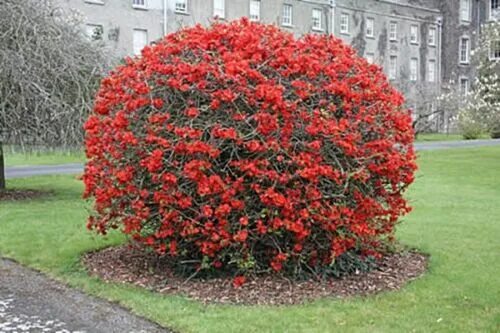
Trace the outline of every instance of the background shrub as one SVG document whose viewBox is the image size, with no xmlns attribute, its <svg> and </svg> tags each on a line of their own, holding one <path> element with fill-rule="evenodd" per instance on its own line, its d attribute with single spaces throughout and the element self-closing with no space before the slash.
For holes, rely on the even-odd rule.
<svg viewBox="0 0 500 333">
<path fill-rule="evenodd" d="M 197 26 L 169 35 L 155 46 L 145 48 L 140 58 L 130 59 L 104 80 L 96 101 L 94 112 L 85 125 L 88 162 L 84 173 L 85 196 L 95 198 L 95 213 L 89 218 L 88 227 L 104 233 L 111 228 L 119 228 L 135 240 L 168 257 L 184 271 L 211 271 L 226 269 L 235 274 L 280 271 L 296 276 L 348 272 L 350 262 L 362 265 L 379 255 L 384 241 L 391 240 L 398 217 L 410 210 L 401 193 L 414 180 L 415 160 L 410 114 L 402 108 L 403 98 L 390 85 L 379 67 L 369 64 L 341 41 L 331 36 L 310 35 L 298 40 L 273 26 L 251 23 L 245 19 L 225 24 L 215 24 L 208 28 Z"/>
</svg>

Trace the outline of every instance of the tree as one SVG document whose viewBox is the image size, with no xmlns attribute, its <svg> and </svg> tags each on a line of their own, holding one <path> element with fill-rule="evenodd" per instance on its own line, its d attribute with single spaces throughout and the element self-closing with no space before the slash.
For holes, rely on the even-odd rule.
<svg viewBox="0 0 500 333">
<path fill-rule="evenodd" d="M 470 122 L 478 124 L 485 130 L 490 131 L 500 125 L 500 75 L 499 77 L 500 66 L 498 60 L 500 60 L 500 22 L 494 21 L 483 25 L 481 34 L 477 48 L 473 51 L 473 60 L 476 65 L 477 70 L 477 74 L 469 101 L 466 107 L 459 115 L 459 121 L 464 122 Z"/>
<path fill-rule="evenodd" d="M 0 189 L 5 187 L 1 142 L 23 146 L 35 144 L 51 147 L 72 147 L 80 145 L 83 139 L 82 126 L 91 108 L 92 100 L 103 72 L 107 67 L 107 56 L 100 44 L 85 37 L 78 17 L 62 10 L 54 5 L 50 0 L 3 0 L 0 9 L 0 98 L 0 161 Z"/>
</svg>

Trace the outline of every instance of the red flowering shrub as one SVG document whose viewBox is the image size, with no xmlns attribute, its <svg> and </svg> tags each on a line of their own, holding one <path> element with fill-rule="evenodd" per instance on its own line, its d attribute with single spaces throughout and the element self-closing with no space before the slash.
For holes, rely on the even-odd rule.
<svg viewBox="0 0 500 333">
<path fill-rule="evenodd" d="M 89 159 L 84 174 L 85 196 L 95 198 L 95 214 L 89 219 L 88 227 L 104 234 L 109 228 L 120 228 L 134 239 L 179 263 L 197 270 L 231 269 L 235 275 L 252 272 L 283 271 L 296 275 L 306 272 L 325 272 L 346 258 L 360 259 L 380 255 L 381 244 L 392 237 L 398 217 L 410 210 L 401 193 L 413 180 L 416 167 L 410 115 L 402 108 L 403 98 L 389 83 L 379 67 L 369 64 L 338 39 L 330 36 L 309 35 L 297 40 L 274 26 L 252 23 L 244 19 L 230 23 L 185 29 L 170 35 L 154 46 L 145 48 L 140 58 L 129 59 L 103 80 L 93 113 L 86 123 L 86 151 Z M 241 275 L 236 284 L 245 282 Z"/>
</svg>

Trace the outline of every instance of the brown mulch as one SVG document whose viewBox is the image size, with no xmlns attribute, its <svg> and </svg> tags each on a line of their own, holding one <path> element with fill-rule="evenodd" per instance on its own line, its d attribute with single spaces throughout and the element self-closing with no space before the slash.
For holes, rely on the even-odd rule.
<svg viewBox="0 0 500 333">
<path fill-rule="evenodd" d="M 48 191 L 33 190 L 25 189 L 7 189 L 3 190 L 0 190 L 0 202 L 5 201 L 20 201 L 38 199 L 38 198 L 50 196 L 52 193 Z"/>
<path fill-rule="evenodd" d="M 338 279 L 332 279 L 325 281 L 292 281 L 276 275 L 259 277 L 251 279 L 240 288 L 233 287 L 231 278 L 217 278 L 205 280 L 195 279 L 188 280 L 176 276 L 164 268 L 155 267 L 150 256 L 144 254 L 127 246 L 120 246 L 86 254 L 83 259 L 83 263 L 91 275 L 97 276 L 108 282 L 129 283 L 162 293 L 169 294 L 180 294 L 207 304 L 211 303 L 273 305 L 298 304 L 320 298 L 329 297 L 344 297 L 373 294 L 384 291 L 398 290 L 408 282 L 421 276 L 426 270 L 428 259 L 426 255 L 416 252 L 403 252 L 387 256 L 382 259 L 378 268 L 367 273 L 362 273 Z"/>
</svg>

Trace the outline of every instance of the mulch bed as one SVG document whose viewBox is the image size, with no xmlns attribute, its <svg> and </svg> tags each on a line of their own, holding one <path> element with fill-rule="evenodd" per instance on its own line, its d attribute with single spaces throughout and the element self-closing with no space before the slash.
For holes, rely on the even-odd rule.
<svg viewBox="0 0 500 333">
<path fill-rule="evenodd" d="M 83 263 L 91 275 L 99 277 L 108 282 L 115 282 L 128 283 L 166 294 L 179 294 L 206 304 L 213 303 L 259 305 L 279 305 L 298 304 L 324 297 L 338 297 L 342 298 L 351 296 L 368 295 L 384 291 L 397 290 L 410 281 L 415 279 L 422 275 L 426 270 L 428 259 L 426 255 L 416 252 L 403 252 L 387 256 L 382 259 L 377 269 L 368 272 L 345 277 L 340 279 L 330 279 L 326 281 L 292 281 L 280 276 L 272 275 L 253 278 L 239 288 L 233 287 L 231 278 L 217 278 L 205 280 L 195 279 L 187 280 L 174 275 L 166 268 L 159 267 L 153 263 L 152 257 L 126 246 L 120 246 L 86 254 L 83 259 Z"/>
<path fill-rule="evenodd" d="M 36 199 L 49 196 L 53 193 L 48 191 L 44 191 L 24 189 L 7 189 L 5 190 L 0 190 L 0 202 L 5 201 L 20 201 Z"/>
</svg>

